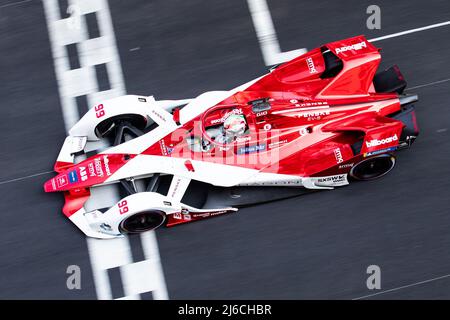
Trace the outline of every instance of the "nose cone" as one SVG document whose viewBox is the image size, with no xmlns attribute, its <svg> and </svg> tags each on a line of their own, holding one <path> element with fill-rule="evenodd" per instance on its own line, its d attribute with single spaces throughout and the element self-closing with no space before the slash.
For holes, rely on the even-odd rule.
<svg viewBox="0 0 450 320">
<path fill-rule="evenodd" d="M 53 178 L 45 182 L 44 187 L 44 191 L 47 192 L 54 192 L 56 191 L 55 178 Z"/>
</svg>

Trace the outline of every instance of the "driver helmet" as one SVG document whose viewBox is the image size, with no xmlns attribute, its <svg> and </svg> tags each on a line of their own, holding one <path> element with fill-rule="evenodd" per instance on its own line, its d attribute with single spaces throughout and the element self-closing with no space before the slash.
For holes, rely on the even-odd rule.
<svg viewBox="0 0 450 320">
<path fill-rule="evenodd" d="M 240 115 L 232 114 L 225 119 L 223 126 L 225 132 L 227 136 L 237 137 L 243 135 L 246 129 L 246 125 L 247 125 L 244 115 Z"/>
</svg>

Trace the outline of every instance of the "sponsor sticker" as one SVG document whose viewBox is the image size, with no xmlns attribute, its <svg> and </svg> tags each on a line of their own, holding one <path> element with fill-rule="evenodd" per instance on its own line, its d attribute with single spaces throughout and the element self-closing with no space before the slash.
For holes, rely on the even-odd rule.
<svg viewBox="0 0 450 320">
<path fill-rule="evenodd" d="M 69 181 L 70 183 L 74 183 L 78 182 L 78 175 L 76 171 L 77 170 L 72 170 L 74 171 L 69 172 Z"/>
<path fill-rule="evenodd" d="M 340 148 L 336 148 L 335 150 L 334 148 L 334 153 L 337 164 L 342 163 L 344 161 Z"/>
<path fill-rule="evenodd" d="M 160 140 L 159 142 L 162 155 L 167 156 L 169 153 L 165 144 L 164 140 Z"/>
<path fill-rule="evenodd" d="M 245 136 L 243 137 L 238 137 L 236 138 L 236 142 L 240 143 L 245 142 L 247 142 L 251 140 L 251 136 Z"/>
<path fill-rule="evenodd" d="M 95 177 L 97 176 L 95 168 L 94 162 L 92 162 L 88 164 L 88 168 L 89 176 L 91 177 Z"/>
<path fill-rule="evenodd" d="M 340 169 L 350 168 L 353 167 L 354 163 L 347 163 L 349 164 L 344 164 L 339 166 L 339 170 Z"/>
<path fill-rule="evenodd" d="M 314 62 L 312 58 L 313 57 L 308 57 L 306 60 L 307 65 L 310 73 L 312 74 L 317 73 L 316 66 L 315 68 Z"/>
<path fill-rule="evenodd" d="M 163 117 L 165 116 L 163 116 L 155 110 L 151 110 L 151 113 L 156 117 L 160 119 L 161 121 L 166 122 L 166 119 Z"/>
<path fill-rule="evenodd" d="M 390 143 L 398 140 L 398 137 L 396 133 L 394 136 L 389 137 L 382 139 L 373 139 L 369 141 L 366 141 L 366 145 L 368 149 L 369 148 L 378 146 Z"/>
<path fill-rule="evenodd" d="M 183 219 L 182 218 L 182 216 L 180 212 L 177 212 L 173 214 L 173 218 L 179 220 Z"/>
<path fill-rule="evenodd" d="M 345 52 L 349 50 L 353 50 L 357 51 L 367 47 L 367 45 L 366 41 L 362 41 L 362 42 L 355 44 L 347 46 L 339 47 L 341 48 L 336 48 L 336 53 L 339 54 L 343 52 Z"/>
<path fill-rule="evenodd" d="M 62 187 L 68 184 L 68 180 L 66 175 L 62 175 L 64 176 L 59 176 L 56 180 L 57 185 L 58 187 Z"/>
<path fill-rule="evenodd" d="M 109 160 L 107 155 L 104 155 L 103 158 L 104 165 L 106 174 L 109 176 L 111 175 L 111 172 L 109 166 Z"/>
<path fill-rule="evenodd" d="M 243 154 L 247 154 L 251 153 L 258 152 L 262 151 L 266 149 L 266 144 L 258 144 L 260 145 L 255 145 L 242 147 L 238 148 L 237 153 L 239 155 Z"/>
<path fill-rule="evenodd" d="M 268 111 L 264 111 L 256 113 L 256 117 L 264 116 L 268 114 Z"/>
<path fill-rule="evenodd" d="M 88 178 L 86 168 L 87 167 L 81 166 L 79 168 L 81 180 L 84 181 L 86 181 Z"/>
<path fill-rule="evenodd" d="M 330 183 L 334 184 L 339 183 L 346 181 L 346 175 L 344 174 L 340 175 L 337 175 L 320 178 L 318 178 L 317 182 L 319 183 L 323 183 L 327 184 Z"/>
<path fill-rule="evenodd" d="M 97 176 L 102 177 L 104 176 L 104 174 L 102 166 L 101 160 L 100 158 L 96 158 L 94 161 L 94 165 L 95 171 Z"/>
<path fill-rule="evenodd" d="M 302 114 L 302 117 L 306 118 L 309 120 L 320 120 L 321 118 L 321 117 L 330 115 L 330 111 L 326 110 L 319 110 L 315 111 L 309 111 Z"/>
<path fill-rule="evenodd" d="M 391 148 L 386 148 L 379 150 L 374 151 L 365 153 L 364 154 L 363 156 L 366 157 L 370 156 L 384 153 L 394 151 L 398 148 L 396 147 L 389 147 Z"/>
<path fill-rule="evenodd" d="M 278 147 L 287 143 L 288 141 L 289 140 L 285 139 L 284 140 L 273 142 L 269 144 L 269 149 L 274 149 L 272 148 Z"/>
</svg>

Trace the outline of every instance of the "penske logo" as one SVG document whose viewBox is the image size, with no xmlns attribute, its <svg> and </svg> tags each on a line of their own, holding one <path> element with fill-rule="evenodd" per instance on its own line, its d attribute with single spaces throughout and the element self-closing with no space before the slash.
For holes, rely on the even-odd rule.
<svg viewBox="0 0 450 320">
<path fill-rule="evenodd" d="M 370 141 L 366 141 L 366 144 L 367 148 L 375 147 L 378 146 L 390 143 L 398 140 L 398 137 L 396 133 L 395 135 L 384 139 L 374 139 Z"/>
<path fill-rule="evenodd" d="M 339 48 L 336 48 L 336 52 L 337 54 L 348 51 L 349 50 L 360 50 L 367 47 L 367 45 L 366 41 L 362 41 L 362 42 L 348 46 L 344 46 Z"/>
</svg>

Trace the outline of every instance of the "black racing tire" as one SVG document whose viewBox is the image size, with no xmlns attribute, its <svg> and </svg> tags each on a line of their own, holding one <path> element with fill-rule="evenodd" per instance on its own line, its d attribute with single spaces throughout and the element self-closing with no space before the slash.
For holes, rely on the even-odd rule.
<svg viewBox="0 0 450 320">
<path fill-rule="evenodd" d="M 128 217 L 121 221 L 119 227 L 119 231 L 123 234 L 135 234 L 153 230 L 163 225 L 166 220 L 166 216 L 164 212 L 160 210 L 149 210 L 147 211 L 139 212 Z"/>
<path fill-rule="evenodd" d="M 135 114 L 121 114 L 123 115 L 118 115 L 104 120 L 97 125 L 95 129 L 95 133 L 98 138 L 105 138 L 109 136 L 114 132 L 114 128 L 117 123 L 121 121 L 125 121 L 129 123 L 138 129 L 142 130 L 146 127 L 147 121 L 143 116 Z"/>
<path fill-rule="evenodd" d="M 351 177 L 357 180 L 366 181 L 373 180 L 381 177 L 385 175 L 393 169 L 396 163 L 396 159 L 393 155 L 389 154 L 383 154 L 365 159 L 357 164 L 351 169 L 350 174 Z"/>
</svg>

